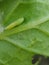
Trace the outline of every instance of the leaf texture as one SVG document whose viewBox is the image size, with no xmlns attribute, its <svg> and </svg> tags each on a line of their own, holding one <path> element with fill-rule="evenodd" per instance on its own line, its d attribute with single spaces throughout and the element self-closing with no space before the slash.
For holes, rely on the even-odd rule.
<svg viewBox="0 0 49 65">
<path fill-rule="evenodd" d="M 22 1 L 18 0 L 4 0 L 1 2 L 0 0 L 1 5 L 0 3 L 0 26 L 1 24 L 0 29 L 0 65 L 33 65 L 32 62 L 32 61 L 34 54 L 40 54 L 45 56 L 49 56 L 49 3 L 48 5 L 49 1 L 49 0 L 20 0 Z M 10 30 L 5 30 L 6 27 L 16 20 L 20 18 L 22 18 L 23 17 L 24 19 L 23 23 L 17 26 L 16 26 Z M 1 31 L 1 28 L 3 28 L 3 31 Z M 37 65 L 39 64 L 34 64 Z"/>
</svg>

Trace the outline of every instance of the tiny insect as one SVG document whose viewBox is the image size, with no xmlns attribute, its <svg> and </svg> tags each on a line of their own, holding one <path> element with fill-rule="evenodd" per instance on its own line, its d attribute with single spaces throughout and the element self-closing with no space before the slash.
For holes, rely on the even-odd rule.
<svg viewBox="0 0 49 65">
<path fill-rule="evenodd" d="M 8 25 L 5 29 L 5 30 L 9 30 L 15 27 L 16 26 L 20 25 L 22 22 L 23 24 L 24 18 L 19 18 L 19 19 L 12 23 Z"/>
</svg>

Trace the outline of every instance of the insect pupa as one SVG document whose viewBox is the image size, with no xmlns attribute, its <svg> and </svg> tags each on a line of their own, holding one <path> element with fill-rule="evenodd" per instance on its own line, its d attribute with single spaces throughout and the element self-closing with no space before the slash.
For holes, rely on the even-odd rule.
<svg viewBox="0 0 49 65">
<path fill-rule="evenodd" d="M 19 18 L 19 19 L 14 22 L 13 22 L 6 27 L 5 30 L 9 30 L 15 27 L 16 26 L 20 25 L 22 22 L 23 24 L 24 18 Z"/>
</svg>

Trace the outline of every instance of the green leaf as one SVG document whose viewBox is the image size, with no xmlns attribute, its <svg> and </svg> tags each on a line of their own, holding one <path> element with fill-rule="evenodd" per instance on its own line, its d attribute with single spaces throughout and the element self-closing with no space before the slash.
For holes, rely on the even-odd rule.
<svg viewBox="0 0 49 65">
<path fill-rule="evenodd" d="M 24 50 L 16 45 L 10 42 L 2 40 L 0 40 L 0 65 L 3 65 L 1 64 L 6 65 L 20 65 L 18 64 L 23 65 L 23 64 L 25 65 L 29 64 L 27 65 L 32 65 L 32 61 L 31 63 L 32 59 L 32 53 L 27 52 L 29 51 Z M 28 62 L 29 62 L 29 63 L 28 64 Z"/>
<path fill-rule="evenodd" d="M 32 62 L 32 61 L 34 54 L 40 54 L 45 56 L 49 56 L 49 0 L 20 0 L 22 1 L 18 0 L 2 0 L 4 1 L 0 1 L 1 5 L 0 3 L 0 65 L 33 65 Z M 14 23 L 14 21 L 19 19 L 20 18 L 24 18 L 23 24 L 22 22 L 20 25 L 16 26 L 16 24 L 14 24 L 14 28 L 12 25 L 12 28 L 8 30 L 7 28 L 5 31 L 5 28 L 9 25 L 11 26 L 12 23 Z M 18 22 L 17 20 L 16 23 Z M 37 65 L 36 63 L 35 65 Z"/>
</svg>

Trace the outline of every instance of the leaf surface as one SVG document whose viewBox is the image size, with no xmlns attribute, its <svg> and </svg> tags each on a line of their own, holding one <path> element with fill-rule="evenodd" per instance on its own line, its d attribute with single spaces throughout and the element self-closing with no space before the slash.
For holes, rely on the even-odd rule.
<svg viewBox="0 0 49 65">
<path fill-rule="evenodd" d="M 0 3 L 0 65 L 33 65 L 32 62 L 32 61 L 34 54 L 40 54 L 45 56 L 49 56 L 49 3 L 48 5 L 49 1 L 49 0 L 44 0 L 46 1 L 42 0 L 20 0 L 22 1 L 18 0 L 2 0 L 4 1 L 0 1 L 1 5 Z M 14 27 L 10 30 L 5 30 L 6 27 L 16 20 L 20 18 L 22 18 L 23 16 L 24 20 L 23 23 L 19 25 Z"/>
</svg>

